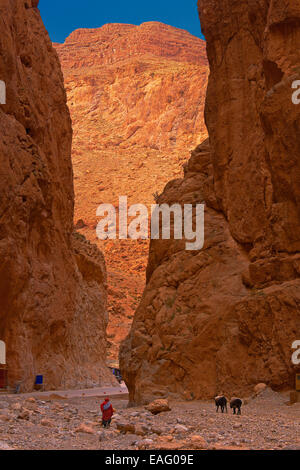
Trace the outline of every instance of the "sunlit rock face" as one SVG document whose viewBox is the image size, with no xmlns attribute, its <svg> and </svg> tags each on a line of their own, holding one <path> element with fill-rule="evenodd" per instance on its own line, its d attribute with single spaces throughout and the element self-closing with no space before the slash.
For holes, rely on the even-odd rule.
<svg viewBox="0 0 300 470">
<path fill-rule="evenodd" d="M 200 398 L 213 396 L 221 391 L 230 395 L 247 394 L 254 383 L 264 382 L 277 389 L 293 387 L 295 369 L 291 361 L 292 345 L 299 335 L 300 327 L 300 227 L 299 223 L 300 143 L 299 137 L 300 107 L 292 103 L 292 83 L 300 77 L 300 52 L 296 45 L 300 39 L 300 1 L 275 1 L 199 0 L 199 10 L 202 29 L 206 37 L 210 72 L 205 113 L 209 141 L 196 148 L 186 168 L 184 179 L 169 182 L 160 198 L 161 202 L 206 202 L 205 245 L 201 252 L 187 252 L 182 241 L 155 241 L 151 243 L 147 273 L 148 281 L 141 303 L 136 312 L 131 331 L 121 349 L 121 365 L 130 391 L 131 401 L 144 402 L 156 396 L 173 395 Z"/>
<path fill-rule="evenodd" d="M 128 335 L 134 312 L 140 300 L 145 284 L 145 275 L 148 252 L 148 241 L 109 240 L 105 242 L 97 241 L 95 228 L 97 224 L 96 210 L 100 203 L 113 203 L 117 208 L 120 195 L 127 195 L 129 204 L 144 203 L 149 208 L 155 201 L 153 195 L 161 192 L 168 181 L 182 175 L 182 165 L 189 157 L 190 151 L 207 136 L 203 115 L 208 74 L 208 66 L 204 41 L 183 30 L 157 22 L 149 22 L 139 26 L 122 24 L 108 24 L 96 29 L 82 29 L 74 31 L 63 44 L 55 44 L 62 66 L 74 133 L 72 156 L 75 180 L 75 223 L 82 234 L 95 243 L 104 251 L 108 270 L 109 321 L 108 332 L 110 358 L 117 360 L 120 342 Z"/>
<path fill-rule="evenodd" d="M 46 388 L 73 387 L 102 382 L 110 384 L 111 378 L 105 366 L 106 343 L 105 332 L 107 323 L 106 302 L 106 271 L 102 254 L 81 236 L 73 233 L 73 211 L 74 201 L 71 150 L 72 131 L 59 60 L 41 20 L 37 6 L 39 1 L 0 0 L 0 16 L 6 20 L 0 22 L 0 79 L 6 83 L 6 105 L 0 105 L 0 261 L 0 339 L 6 342 L 8 379 L 11 386 L 21 382 L 21 390 L 29 390 L 33 387 L 35 374 L 43 374 Z"/>
</svg>

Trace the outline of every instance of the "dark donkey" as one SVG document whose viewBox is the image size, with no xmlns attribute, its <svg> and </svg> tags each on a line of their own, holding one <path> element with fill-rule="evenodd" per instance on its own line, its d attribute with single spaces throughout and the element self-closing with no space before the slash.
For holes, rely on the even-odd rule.
<svg viewBox="0 0 300 470">
<path fill-rule="evenodd" d="M 228 412 L 227 407 L 227 400 L 225 396 L 219 396 L 215 397 L 216 411 L 218 412 L 220 406 L 221 408 L 221 410 L 223 414 L 225 409 L 226 409 L 226 413 Z"/>
<path fill-rule="evenodd" d="M 233 414 L 236 414 L 236 409 L 238 415 L 241 415 L 242 400 L 238 398 L 232 398 L 230 404 L 230 408 L 233 409 Z"/>
</svg>

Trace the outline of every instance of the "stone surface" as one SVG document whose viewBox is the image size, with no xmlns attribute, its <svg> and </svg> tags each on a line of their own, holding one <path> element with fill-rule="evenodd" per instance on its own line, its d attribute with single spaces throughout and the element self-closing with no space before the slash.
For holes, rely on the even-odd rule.
<svg viewBox="0 0 300 470">
<path fill-rule="evenodd" d="M 147 272 L 147 285 L 134 319 L 131 331 L 121 348 L 121 367 L 130 392 L 131 401 L 143 403 L 157 396 L 183 395 L 189 390 L 194 398 L 213 397 L 221 390 L 229 396 L 251 392 L 255 384 L 262 382 L 277 389 L 286 389 L 294 386 L 295 368 L 291 361 L 291 346 L 300 332 L 299 225 L 300 205 L 299 201 L 300 145 L 299 141 L 300 107 L 293 104 L 291 98 L 291 82 L 297 78 L 296 70 L 300 65 L 300 50 L 294 47 L 300 33 L 300 8 L 291 1 L 276 1 L 242 2 L 234 0 L 199 0 L 201 24 L 207 40 L 207 48 L 211 71 L 209 80 L 205 114 L 210 140 L 197 147 L 186 167 L 185 178 L 169 182 L 159 199 L 161 203 L 205 203 L 205 245 L 201 252 L 187 252 L 183 241 L 151 241 Z"/>
<path fill-rule="evenodd" d="M 116 422 L 117 428 L 120 432 L 125 433 L 135 434 L 135 428 L 134 424 L 133 424 L 129 422 Z"/>
<path fill-rule="evenodd" d="M 109 24 L 97 29 L 74 31 L 63 44 L 55 44 L 62 66 L 74 133 L 72 156 L 75 180 L 75 220 L 76 228 L 104 251 L 108 270 L 108 293 L 110 321 L 108 326 L 109 356 L 116 361 L 120 342 L 128 333 L 135 310 L 140 300 L 145 283 L 145 272 L 148 249 L 148 241 L 112 240 L 103 242 L 97 241 L 95 228 L 99 220 L 96 216 L 96 209 L 100 203 L 111 203 L 118 208 L 119 196 L 127 195 L 129 204 L 142 203 L 148 207 L 155 202 L 154 196 L 162 191 L 167 182 L 182 173 L 182 164 L 189 157 L 189 151 L 207 135 L 203 115 L 208 69 L 204 42 L 185 31 L 156 22 L 139 25 Z"/>
<path fill-rule="evenodd" d="M 22 409 L 18 415 L 17 418 L 23 420 L 29 420 L 31 415 L 31 412 L 27 409 Z"/>
<path fill-rule="evenodd" d="M 140 448 L 150 450 L 150 449 L 171 450 L 203 450 L 208 448 L 208 444 L 203 437 L 196 435 L 192 435 L 191 437 L 184 439 L 180 439 L 176 440 L 174 439 L 170 439 L 171 436 L 165 436 L 159 437 L 152 443 L 145 439 L 140 447 Z"/>
<path fill-rule="evenodd" d="M 0 401 L 0 410 L 3 409 L 8 408 L 9 404 L 7 401 Z"/>
<path fill-rule="evenodd" d="M 4 442 L 9 446 L 19 449 L 46 450 L 80 449 L 87 450 L 125 450 L 135 451 L 141 446 L 158 449 L 171 444 L 172 448 L 193 449 L 203 447 L 207 442 L 207 449 L 229 449 L 248 448 L 252 450 L 266 450 L 288 448 L 299 448 L 300 444 L 299 427 L 300 403 L 287 407 L 288 394 L 277 393 L 269 389 L 258 396 L 249 399 L 249 404 L 243 408 L 243 416 L 237 416 L 230 413 L 226 414 L 216 413 L 214 401 L 171 401 L 171 412 L 155 415 L 146 415 L 142 407 L 128 408 L 128 402 L 122 398 L 113 398 L 113 405 L 121 416 L 124 422 L 132 422 L 136 431 L 124 433 L 114 429 L 102 429 L 100 418 L 94 423 L 88 419 L 99 410 L 99 398 L 87 397 L 72 398 L 62 402 L 55 399 L 47 399 L 47 403 L 37 400 L 37 408 L 28 421 L 16 419 L 18 411 L 10 412 L 10 422 L 0 421 L 0 443 Z M 82 423 L 95 429 L 95 433 L 75 432 Z M 187 428 L 189 432 L 174 433 L 178 420 Z M 43 425 L 45 419 L 56 423 L 53 427 Z M 142 437 L 135 434 L 141 429 L 146 433 Z M 12 395 L 9 399 L 10 403 L 16 402 L 16 398 Z M 140 415 L 132 419 L 133 410 Z M 28 404 L 22 400 L 23 407 Z M 153 429 L 159 429 L 158 433 Z"/>
<path fill-rule="evenodd" d="M 299 205 L 300 187 L 300 143 L 297 133 L 300 117 L 300 107 L 292 103 L 292 82 L 299 77 L 300 51 L 293 44 L 299 40 L 300 31 L 299 24 L 300 7 L 299 0 L 265 1 L 243 3 L 232 0 L 222 0 L 216 9 L 216 0 L 199 0 L 200 19 L 208 45 L 207 49 L 211 72 L 207 94 L 205 115 L 210 137 L 214 170 L 214 189 L 221 208 L 228 221 L 232 236 L 245 247 L 250 261 L 250 282 L 253 287 L 261 287 L 296 279 L 299 275 L 297 266 L 299 257 L 300 241 Z"/>
<path fill-rule="evenodd" d="M 257 384 L 254 388 L 254 392 L 257 396 L 258 395 L 264 391 L 267 387 L 267 385 L 263 383 L 261 383 Z"/>
<path fill-rule="evenodd" d="M 0 440 L 0 450 L 3 451 L 8 451 L 15 450 L 15 449 L 11 447 L 7 444 L 5 442 L 1 442 Z"/>
<path fill-rule="evenodd" d="M 175 432 L 179 434 L 184 433 L 188 431 L 188 428 L 185 426 L 181 424 L 177 424 L 174 429 Z"/>
<path fill-rule="evenodd" d="M 7 84 L 7 105 L 0 105 L 0 194 L 0 338 L 6 342 L 7 348 L 8 379 L 11 386 L 21 383 L 21 390 L 32 390 L 36 373 L 43 374 L 46 388 L 73 387 L 97 383 L 112 383 L 111 375 L 105 367 L 106 343 L 105 331 L 107 323 L 106 302 L 106 275 L 103 255 L 79 235 L 73 235 L 73 212 L 74 200 L 71 155 L 71 121 L 67 107 L 62 75 L 57 55 L 41 21 L 36 0 L 0 0 L 0 16 L 6 19 L 0 23 L 0 78 Z"/>
<path fill-rule="evenodd" d="M 300 392 L 298 391 L 291 391 L 290 394 L 290 404 L 300 403 Z"/>
<path fill-rule="evenodd" d="M 135 424 L 135 434 L 138 436 L 144 436 L 148 434 L 149 432 L 149 428 L 148 430 L 147 426 L 141 424 L 137 424 L 136 426 Z"/>
<path fill-rule="evenodd" d="M 45 418 L 46 419 L 42 419 L 40 423 L 43 426 L 47 427 L 51 427 L 51 428 L 55 426 L 54 422 L 52 420 Z"/>
<path fill-rule="evenodd" d="M 169 411 L 171 410 L 169 404 L 168 400 L 164 399 L 158 399 L 146 406 L 146 409 L 152 413 L 154 415 L 156 415 L 160 413 Z"/>
<path fill-rule="evenodd" d="M 95 434 L 96 431 L 92 427 L 87 425 L 88 424 L 82 423 L 75 429 L 76 434 L 77 433 L 82 433 L 91 434 Z"/>
<path fill-rule="evenodd" d="M 3 422 L 9 422 L 11 418 L 6 414 L 2 414 L 1 412 L 0 416 L 0 420 Z"/>
</svg>

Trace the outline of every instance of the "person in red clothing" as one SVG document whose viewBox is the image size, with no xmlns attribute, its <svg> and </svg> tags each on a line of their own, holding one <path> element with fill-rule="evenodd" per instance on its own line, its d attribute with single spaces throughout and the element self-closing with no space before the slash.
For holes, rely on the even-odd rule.
<svg viewBox="0 0 300 470">
<path fill-rule="evenodd" d="M 109 427 L 111 422 L 112 417 L 114 412 L 114 410 L 110 401 L 109 398 L 106 398 L 104 402 L 101 404 L 102 418 L 102 426 L 105 428 Z"/>
</svg>

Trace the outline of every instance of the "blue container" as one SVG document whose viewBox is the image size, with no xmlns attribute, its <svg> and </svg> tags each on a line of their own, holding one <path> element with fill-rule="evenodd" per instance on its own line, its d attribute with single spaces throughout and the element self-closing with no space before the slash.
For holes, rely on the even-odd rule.
<svg viewBox="0 0 300 470">
<path fill-rule="evenodd" d="M 35 385 L 42 385 L 43 383 L 43 375 L 37 375 L 36 378 Z"/>
</svg>

